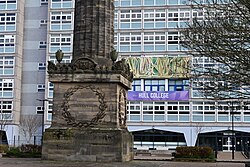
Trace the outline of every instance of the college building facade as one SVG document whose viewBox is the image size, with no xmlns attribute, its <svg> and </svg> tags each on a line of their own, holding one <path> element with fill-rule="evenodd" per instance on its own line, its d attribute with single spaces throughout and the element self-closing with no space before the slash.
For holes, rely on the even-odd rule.
<svg viewBox="0 0 250 167">
<path fill-rule="evenodd" d="M 186 54 L 180 40 L 180 28 L 185 28 L 188 22 L 194 18 L 203 19 L 204 11 L 191 9 L 189 0 L 115 0 L 115 18 L 114 22 L 115 30 L 115 47 L 119 55 L 119 59 L 125 58 L 134 74 L 134 80 L 132 84 L 132 88 L 128 93 L 127 116 L 128 130 L 134 134 L 134 148 L 139 149 L 146 149 L 169 150 L 174 149 L 178 146 L 208 145 L 217 150 L 231 151 L 234 143 L 235 150 L 241 150 L 248 146 L 250 138 L 250 107 L 247 101 L 218 101 L 204 98 L 195 83 L 190 77 L 187 68 L 190 63 L 205 67 L 214 63 L 209 58 L 199 58 L 195 59 Z M 69 63 L 72 57 L 74 18 L 74 0 L 0 0 L 0 13 L 1 17 L 0 32 L 1 39 L 0 58 L 0 75 L 1 87 L 0 98 L 1 112 L 2 130 L 6 130 L 9 143 L 13 145 L 26 140 L 21 131 L 20 121 L 22 115 L 40 115 L 45 128 L 49 127 L 52 117 L 53 84 L 49 83 L 46 71 L 47 61 L 56 62 L 55 52 L 60 48 L 64 53 L 63 63 Z M 41 133 L 44 128 L 38 128 L 34 136 L 41 137 Z M 234 108 L 230 107 L 234 102 Z"/>
</svg>

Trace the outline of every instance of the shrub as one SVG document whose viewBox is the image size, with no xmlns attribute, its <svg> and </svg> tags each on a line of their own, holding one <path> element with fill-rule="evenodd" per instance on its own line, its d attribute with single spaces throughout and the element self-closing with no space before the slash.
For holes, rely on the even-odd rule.
<svg viewBox="0 0 250 167">
<path fill-rule="evenodd" d="M 176 149 L 176 153 L 175 158 L 190 158 L 207 159 L 213 159 L 214 157 L 213 153 L 213 149 L 209 147 L 177 147 Z"/>
<path fill-rule="evenodd" d="M 27 145 L 21 145 L 20 150 L 21 152 L 32 153 L 37 153 L 41 152 L 41 148 L 42 150 L 41 146 L 29 144 L 25 144 Z"/>
<path fill-rule="evenodd" d="M 20 147 L 15 147 L 8 149 L 10 150 L 6 152 L 6 156 L 9 157 L 27 158 L 36 158 L 41 157 L 41 146 L 34 145 L 30 145 L 30 144 L 28 145 L 23 145 Z"/>
<path fill-rule="evenodd" d="M 20 149 L 17 147 L 12 147 L 6 152 L 6 156 L 10 157 L 14 157 L 12 156 L 16 157 L 20 157 L 21 155 Z"/>
<path fill-rule="evenodd" d="M 6 153 L 8 150 L 8 145 L 0 145 L 0 153 Z"/>
</svg>

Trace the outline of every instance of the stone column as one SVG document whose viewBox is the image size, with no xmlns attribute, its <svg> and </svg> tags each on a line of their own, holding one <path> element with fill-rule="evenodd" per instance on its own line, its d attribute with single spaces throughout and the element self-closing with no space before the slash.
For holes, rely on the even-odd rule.
<svg viewBox="0 0 250 167">
<path fill-rule="evenodd" d="M 89 58 L 94 59 L 97 63 L 101 65 L 105 64 L 110 66 L 111 64 L 110 54 L 113 48 L 114 32 L 114 7 L 113 0 L 75 0 L 75 19 L 74 36 L 73 59 L 75 60 L 81 57 Z"/>
</svg>

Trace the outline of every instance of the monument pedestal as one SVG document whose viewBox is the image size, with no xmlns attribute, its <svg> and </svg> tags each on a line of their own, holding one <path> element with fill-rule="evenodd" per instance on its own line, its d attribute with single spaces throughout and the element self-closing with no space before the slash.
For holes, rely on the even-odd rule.
<svg viewBox="0 0 250 167">
<path fill-rule="evenodd" d="M 133 159 L 133 155 L 132 148 L 133 145 L 132 140 L 132 135 L 125 129 L 96 128 L 78 129 L 51 129 L 46 130 L 44 137 L 43 155 L 42 159 L 57 160 L 85 161 L 104 162 L 118 162 L 129 161 Z"/>
<path fill-rule="evenodd" d="M 82 73 L 74 74 L 59 74 L 55 72 L 54 74 L 50 74 L 50 80 L 54 85 L 54 92 L 52 120 L 52 124 L 50 128 L 46 130 L 44 134 L 42 156 L 43 159 L 54 160 L 91 161 L 107 162 L 117 161 L 115 162 L 129 161 L 133 159 L 133 137 L 128 131 L 126 126 L 127 100 L 127 91 L 131 85 L 131 81 L 122 75 L 109 72 L 105 74 Z"/>
</svg>

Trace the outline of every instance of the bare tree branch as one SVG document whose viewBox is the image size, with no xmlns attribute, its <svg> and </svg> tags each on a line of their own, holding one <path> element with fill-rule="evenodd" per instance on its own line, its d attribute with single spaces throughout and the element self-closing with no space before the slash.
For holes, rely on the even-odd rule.
<svg viewBox="0 0 250 167">
<path fill-rule="evenodd" d="M 250 25 L 250 15 L 249 11 L 250 7 L 250 1 L 244 0 L 209 0 L 210 3 L 204 4 L 194 3 L 192 10 L 203 11 L 203 19 L 197 18 L 193 18 L 193 19 L 186 29 L 182 30 L 182 46 L 188 49 L 187 53 L 193 56 L 192 69 L 192 75 L 193 87 L 201 93 L 204 97 L 208 97 L 220 99 L 235 98 L 250 98 L 250 76 L 249 78 L 250 70 L 250 35 L 249 31 Z"/>
<path fill-rule="evenodd" d="M 38 128 L 42 126 L 42 120 L 40 116 L 36 115 L 22 115 L 20 121 L 20 129 L 22 133 L 26 139 L 28 143 L 30 143 L 32 138 L 38 129 Z"/>
</svg>

